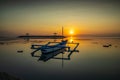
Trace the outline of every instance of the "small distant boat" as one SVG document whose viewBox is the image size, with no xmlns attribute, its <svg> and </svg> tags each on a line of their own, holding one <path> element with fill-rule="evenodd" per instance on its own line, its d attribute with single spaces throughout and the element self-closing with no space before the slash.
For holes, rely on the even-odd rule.
<svg viewBox="0 0 120 80">
<path fill-rule="evenodd" d="M 55 45 L 49 46 L 43 46 L 45 45 L 41 46 L 41 50 L 42 54 L 48 54 L 56 51 L 62 49 L 66 47 L 67 41 L 67 40 L 62 41 L 64 40 L 61 41 L 61 42 Z"/>
</svg>

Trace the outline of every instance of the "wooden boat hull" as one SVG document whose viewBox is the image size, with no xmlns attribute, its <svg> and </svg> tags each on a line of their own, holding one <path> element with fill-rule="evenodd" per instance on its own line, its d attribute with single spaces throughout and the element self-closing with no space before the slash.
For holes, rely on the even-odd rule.
<svg viewBox="0 0 120 80">
<path fill-rule="evenodd" d="M 40 58 L 39 59 L 39 60 L 46 61 L 61 53 L 65 53 L 63 52 L 67 49 L 64 48 L 62 48 L 53 52 L 51 52 L 48 54 L 42 54 Z"/>
<path fill-rule="evenodd" d="M 41 50 L 42 54 L 48 54 L 62 49 L 66 47 L 66 45 L 67 41 L 62 41 L 62 42 L 56 45 L 52 46 L 47 46 L 42 48 Z"/>
</svg>

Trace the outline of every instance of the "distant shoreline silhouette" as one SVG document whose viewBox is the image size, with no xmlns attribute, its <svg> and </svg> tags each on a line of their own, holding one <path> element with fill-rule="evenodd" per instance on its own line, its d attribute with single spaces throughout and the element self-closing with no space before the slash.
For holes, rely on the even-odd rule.
<svg viewBox="0 0 120 80">
<path fill-rule="evenodd" d="M 36 38 L 49 39 L 58 39 L 67 38 L 64 36 L 58 35 L 54 36 L 56 35 L 29 35 L 31 36 L 27 35 L 21 35 L 23 36 L 18 36 L 18 38 Z"/>
</svg>

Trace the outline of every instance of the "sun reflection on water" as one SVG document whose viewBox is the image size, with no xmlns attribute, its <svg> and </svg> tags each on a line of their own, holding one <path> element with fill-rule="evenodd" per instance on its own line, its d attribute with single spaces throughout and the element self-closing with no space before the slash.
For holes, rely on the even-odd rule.
<svg viewBox="0 0 120 80">
<path fill-rule="evenodd" d="M 71 36 L 69 40 L 70 43 L 73 43 L 73 37 Z"/>
</svg>

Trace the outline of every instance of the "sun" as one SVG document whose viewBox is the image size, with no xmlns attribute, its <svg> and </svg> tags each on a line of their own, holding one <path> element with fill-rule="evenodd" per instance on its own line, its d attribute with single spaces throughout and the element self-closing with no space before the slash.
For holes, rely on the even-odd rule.
<svg viewBox="0 0 120 80">
<path fill-rule="evenodd" d="M 74 33 L 74 31 L 72 30 L 70 30 L 70 34 L 73 35 Z"/>
</svg>

